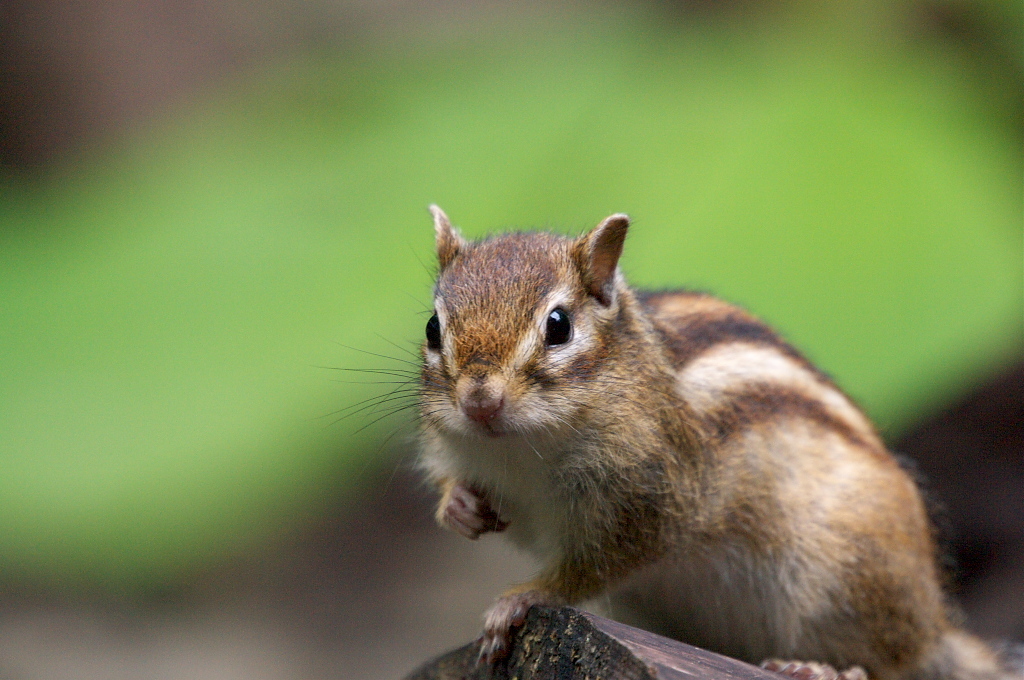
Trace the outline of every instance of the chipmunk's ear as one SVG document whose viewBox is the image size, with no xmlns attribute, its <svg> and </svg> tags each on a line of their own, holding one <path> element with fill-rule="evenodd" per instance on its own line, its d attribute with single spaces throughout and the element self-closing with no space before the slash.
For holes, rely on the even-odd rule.
<svg viewBox="0 0 1024 680">
<path fill-rule="evenodd" d="M 452 226 L 448 217 L 437 205 L 432 205 L 428 208 L 433 216 L 436 236 L 436 248 L 440 271 L 445 270 L 461 249 L 465 246 L 465 242 L 459 231 Z"/>
<path fill-rule="evenodd" d="M 616 268 L 622 252 L 624 242 L 630 222 L 626 214 L 615 214 L 608 217 L 587 234 L 577 240 L 575 246 L 575 255 L 586 287 L 589 293 L 605 306 L 611 305 L 613 299 Z"/>
</svg>

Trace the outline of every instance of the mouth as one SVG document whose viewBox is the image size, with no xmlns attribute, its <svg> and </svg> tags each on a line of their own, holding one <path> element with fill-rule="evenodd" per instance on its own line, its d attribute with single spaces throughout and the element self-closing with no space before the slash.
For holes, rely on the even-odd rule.
<svg viewBox="0 0 1024 680">
<path fill-rule="evenodd" d="M 464 406 L 460 409 L 464 419 L 464 423 L 472 433 L 489 437 L 501 437 L 508 432 L 508 421 L 501 408 L 481 409 L 468 408 Z"/>
<path fill-rule="evenodd" d="M 486 421 L 474 421 L 473 423 L 475 431 L 482 433 L 486 436 L 492 438 L 498 438 L 506 435 L 508 433 L 502 428 L 500 423 L 495 422 L 495 420 L 490 420 Z"/>
</svg>

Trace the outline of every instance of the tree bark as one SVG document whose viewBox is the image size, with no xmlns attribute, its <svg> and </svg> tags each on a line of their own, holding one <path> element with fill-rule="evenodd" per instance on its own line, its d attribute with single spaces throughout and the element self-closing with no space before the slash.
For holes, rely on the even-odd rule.
<svg viewBox="0 0 1024 680">
<path fill-rule="evenodd" d="M 440 656 L 409 675 L 406 680 L 653 680 L 693 680 L 698 677 L 713 680 L 778 680 L 778 675 L 751 665 L 571 608 L 534 607 L 529 612 L 526 622 L 514 635 L 509 656 L 492 666 L 477 662 L 478 646 L 472 643 Z"/>
</svg>

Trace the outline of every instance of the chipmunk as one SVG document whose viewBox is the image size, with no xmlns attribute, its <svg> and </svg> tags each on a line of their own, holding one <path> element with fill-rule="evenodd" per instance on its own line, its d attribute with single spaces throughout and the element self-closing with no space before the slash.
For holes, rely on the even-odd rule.
<svg viewBox="0 0 1024 680">
<path fill-rule="evenodd" d="M 545 233 L 510 233 L 472 242 L 463 238 L 440 209 L 432 205 L 439 270 L 423 348 L 420 392 L 421 466 L 442 494 L 436 515 L 440 524 L 471 539 L 501 530 L 542 564 L 538 576 L 503 593 L 486 614 L 480 657 L 490 663 L 507 653 L 510 636 L 532 605 L 574 604 L 606 593 L 627 622 L 796 677 L 891 680 L 992 680 L 1012 677 L 989 647 L 953 623 L 941 586 L 933 534 L 918 488 L 885 447 L 869 419 L 825 375 L 750 313 L 708 295 L 690 292 L 642 292 L 629 288 L 618 266 L 630 219 L 616 213 L 576 240 Z"/>
</svg>

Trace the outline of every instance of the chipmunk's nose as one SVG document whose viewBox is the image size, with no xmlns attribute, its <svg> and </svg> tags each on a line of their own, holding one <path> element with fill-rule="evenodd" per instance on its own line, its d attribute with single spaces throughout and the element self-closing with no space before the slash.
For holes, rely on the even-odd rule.
<svg viewBox="0 0 1024 680">
<path fill-rule="evenodd" d="M 489 374 L 465 374 L 457 381 L 456 390 L 458 407 L 466 416 L 493 435 L 501 430 L 501 417 L 507 408 L 506 382 L 498 373 Z"/>
<path fill-rule="evenodd" d="M 500 394 L 482 394 L 477 392 L 467 395 L 462 401 L 461 407 L 466 416 L 480 424 L 487 425 L 499 415 L 504 405 L 504 397 Z"/>
</svg>

